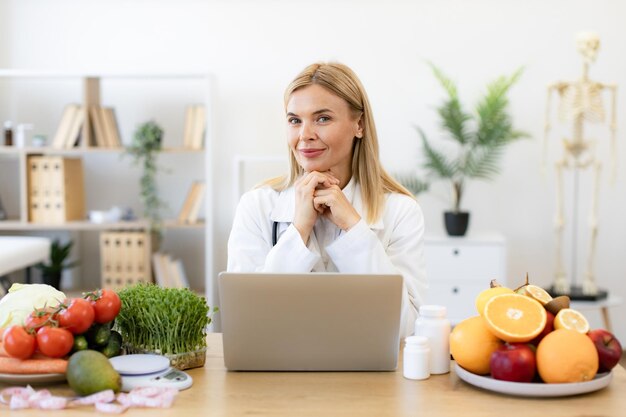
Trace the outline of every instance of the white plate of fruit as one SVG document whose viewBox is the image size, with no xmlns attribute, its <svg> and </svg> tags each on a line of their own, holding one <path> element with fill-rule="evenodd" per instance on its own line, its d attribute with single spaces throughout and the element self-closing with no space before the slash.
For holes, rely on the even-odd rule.
<svg viewBox="0 0 626 417">
<path fill-rule="evenodd" d="M 608 386 L 612 378 L 611 369 L 621 360 L 622 348 L 617 338 L 605 329 L 590 329 L 587 319 L 579 312 L 569 308 L 569 298 L 565 296 L 553 298 L 542 288 L 527 283 L 515 290 L 503 287 L 492 281 L 491 287 L 477 295 L 476 306 L 479 315 L 464 320 L 455 326 L 450 336 L 450 351 L 456 362 L 455 370 L 460 379 L 474 386 L 501 393 L 520 396 L 553 397 L 576 395 L 595 391 Z"/>
</svg>

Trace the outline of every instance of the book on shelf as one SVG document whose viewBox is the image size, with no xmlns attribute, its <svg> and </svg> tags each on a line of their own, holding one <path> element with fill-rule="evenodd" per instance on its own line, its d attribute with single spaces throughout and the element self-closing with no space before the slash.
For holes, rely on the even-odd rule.
<svg viewBox="0 0 626 417">
<path fill-rule="evenodd" d="M 179 213 L 178 220 L 181 223 L 193 224 L 197 222 L 202 202 L 205 192 L 205 183 L 200 181 L 194 181 L 191 186 L 187 194 L 187 196 Z"/>
<path fill-rule="evenodd" d="M 117 121 L 114 108 L 111 107 L 107 108 L 103 108 L 105 116 L 105 130 L 107 135 L 108 141 L 110 147 L 118 148 L 122 146 L 122 144 Z"/>
<path fill-rule="evenodd" d="M 89 106 L 89 115 L 92 128 L 93 136 L 93 145 L 100 147 L 107 147 L 107 143 L 105 142 L 105 138 L 104 127 L 99 106 Z"/>
<path fill-rule="evenodd" d="M 160 252 L 155 252 L 152 256 L 153 268 L 155 275 L 155 282 L 160 286 L 168 288 L 189 288 L 189 283 L 186 276 L 182 262 L 180 259 L 174 259 L 168 254 Z"/>
<path fill-rule="evenodd" d="M 176 279 L 179 285 L 179 288 L 190 288 L 189 282 L 186 275 L 182 261 L 183 260 L 177 259 L 173 261 Z"/>
<path fill-rule="evenodd" d="M 61 117 L 57 130 L 51 143 L 51 147 L 57 149 L 69 148 L 74 146 L 77 142 L 80 136 L 81 127 L 84 122 L 85 113 L 83 107 L 76 104 L 68 104 L 65 108 Z"/>
<path fill-rule="evenodd" d="M 183 140 L 184 148 L 198 150 L 202 149 L 204 144 L 204 135 L 206 127 L 206 113 L 204 105 L 191 105 L 186 108 Z"/>
<path fill-rule="evenodd" d="M 154 272 L 154 280 L 156 284 L 162 287 L 169 287 L 169 283 L 168 279 L 167 279 L 169 275 L 166 268 L 167 264 L 163 262 L 163 254 L 159 252 L 152 253 L 152 268 Z"/>
<path fill-rule="evenodd" d="M 81 106 L 77 108 L 64 143 L 64 148 L 72 148 L 76 146 L 80 141 L 82 128 L 85 121 L 85 108 Z"/>
<path fill-rule="evenodd" d="M 89 106 L 89 115 L 92 127 L 93 135 L 93 143 L 96 147 L 111 148 L 117 148 L 122 146 L 114 109 L 106 107 L 98 106 Z"/>
</svg>

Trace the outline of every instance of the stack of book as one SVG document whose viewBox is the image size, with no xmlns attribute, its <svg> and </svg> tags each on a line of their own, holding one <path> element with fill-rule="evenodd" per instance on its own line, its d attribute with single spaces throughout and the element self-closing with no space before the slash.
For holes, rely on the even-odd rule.
<svg viewBox="0 0 626 417">
<path fill-rule="evenodd" d="M 119 232 L 101 232 L 100 237 L 101 279 L 101 284 L 103 288 L 117 289 L 129 285 L 141 282 L 152 282 L 150 258 L 151 246 L 149 233 L 143 232 Z"/>
<path fill-rule="evenodd" d="M 91 143 L 85 145 L 92 146 L 110 148 L 116 148 L 122 146 L 114 109 L 95 105 L 87 107 L 74 104 L 69 104 L 65 108 L 58 127 L 50 146 L 56 149 L 72 148 L 80 143 L 82 139 L 83 125 L 88 118 L 91 139 Z"/>
<path fill-rule="evenodd" d="M 178 216 L 178 221 L 181 223 L 194 224 L 198 222 L 201 205 L 205 192 L 205 183 L 200 181 L 194 181 L 192 184 Z"/>
<path fill-rule="evenodd" d="M 170 255 L 156 251 L 152 256 L 152 258 L 155 281 L 159 286 L 170 288 L 189 288 L 189 283 L 185 273 L 184 267 L 180 259 L 173 259 Z"/>
<path fill-rule="evenodd" d="M 204 140 L 204 136 L 206 125 L 206 113 L 204 105 L 192 105 L 187 107 L 186 112 L 185 119 L 183 143 L 184 143 L 184 148 L 198 150 L 203 148 Z"/>
<path fill-rule="evenodd" d="M 121 140 L 115 114 L 114 109 L 100 106 L 89 106 L 89 116 L 92 129 L 92 144 L 98 147 L 113 148 L 118 148 L 122 146 Z"/>
<path fill-rule="evenodd" d="M 56 224 L 74 220 L 81 220 L 85 218 L 85 204 L 82 160 L 77 158 L 67 158 L 55 156 L 29 156 L 27 177 L 28 191 L 28 213 L 29 221 L 35 223 L 52 223 Z"/>
<path fill-rule="evenodd" d="M 57 149 L 71 148 L 78 144 L 80 140 L 82 127 L 85 121 L 86 115 L 84 107 L 76 104 L 70 104 L 65 107 L 55 135 L 50 146 Z"/>
</svg>

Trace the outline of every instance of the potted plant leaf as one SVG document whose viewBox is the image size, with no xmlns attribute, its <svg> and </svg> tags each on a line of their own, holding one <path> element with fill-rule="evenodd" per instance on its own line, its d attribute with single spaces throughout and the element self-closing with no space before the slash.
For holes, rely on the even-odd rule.
<svg viewBox="0 0 626 417">
<path fill-rule="evenodd" d="M 435 147 L 421 128 L 416 127 L 422 140 L 425 161 L 423 167 L 427 172 L 426 184 L 438 180 L 448 181 L 451 187 L 452 197 L 452 206 L 444 214 L 446 229 L 450 236 L 463 236 L 466 232 L 469 221 L 469 212 L 462 210 L 462 201 L 467 181 L 471 179 L 491 180 L 500 172 L 499 163 L 507 145 L 521 138 L 528 137 L 527 133 L 514 128 L 511 115 L 509 114 L 507 92 L 518 80 L 522 73 L 522 67 L 509 76 L 501 76 L 488 84 L 486 93 L 479 99 L 473 113 L 466 112 L 460 101 L 456 84 L 438 68 L 431 64 L 434 75 L 446 92 L 446 99 L 437 109 L 442 129 L 446 133 L 445 137 L 454 143 L 453 149 L 446 146 L 445 150 Z"/>
<path fill-rule="evenodd" d="M 60 283 L 63 270 L 72 268 L 78 265 L 78 261 L 66 262 L 74 242 L 70 241 L 63 245 L 57 238 L 51 244 L 49 263 L 38 263 L 35 267 L 41 271 L 43 283 L 50 285 L 60 291 Z"/>
<path fill-rule="evenodd" d="M 161 149 L 162 145 L 163 130 L 153 121 L 149 121 L 139 126 L 135 132 L 131 144 L 126 150 L 134 159 L 134 164 L 139 164 L 144 168 L 140 179 L 141 193 L 141 198 L 144 208 L 144 215 L 150 222 L 150 230 L 157 240 L 155 247 L 158 247 L 158 243 L 161 239 L 162 225 L 162 221 L 160 213 L 161 208 L 165 207 L 165 203 L 159 198 L 156 178 L 158 170 L 157 161 L 157 156 Z"/>
</svg>

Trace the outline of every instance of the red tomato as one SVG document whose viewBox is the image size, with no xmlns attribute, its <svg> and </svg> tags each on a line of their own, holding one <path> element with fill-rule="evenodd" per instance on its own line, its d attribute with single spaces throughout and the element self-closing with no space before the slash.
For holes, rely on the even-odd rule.
<svg viewBox="0 0 626 417">
<path fill-rule="evenodd" d="M 31 357 L 35 351 L 37 345 L 35 336 L 29 333 L 23 326 L 13 325 L 5 330 L 3 337 L 3 341 L 4 349 L 10 357 L 21 359 L 27 359 Z"/>
<path fill-rule="evenodd" d="M 121 308 L 121 300 L 115 291 L 105 289 L 95 292 L 90 295 L 91 303 L 94 308 L 95 314 L 95 322 L 101 324 L 111 322 L 117 315 Z"/>
<path fill-rule="evenodd" d="M 68 307 L 61 310 L 58 315 L 60 327 L 67 328 L 72 334 L 80 334 L 85 332 L 93 323 L 95 315 L 94 309 L 89 301 L 81 298 L 72 299 Z"/>
<path fill-rule="evenodd" d="M 52 312 L 42 309 L 36 309 L 27 316 L 25 320 L 25 326 L 27 330 L 33 330 L 35 331 L 41 327 L 47 325 L 53 325 L 57 318 Z"/>
<path fill-rule="evenodd" d="M 47 356 L 54 358 L 60 358 L 65 356 L 72 350 L 74 339 L 72 333 L 66 329 L 55 327 L 42 327 L 37 332 L 36 340 L 40 352 Z"/>
</svg>

